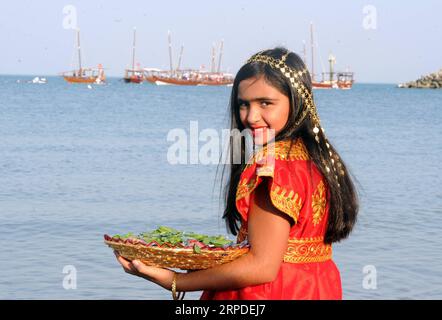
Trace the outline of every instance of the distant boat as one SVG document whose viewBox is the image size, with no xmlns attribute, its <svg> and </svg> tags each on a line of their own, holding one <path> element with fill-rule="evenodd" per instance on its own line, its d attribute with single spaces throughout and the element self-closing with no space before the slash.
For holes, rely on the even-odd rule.
<svg viewBox="0 0 442 320">
<path fill-rule="evenodd" d="M 126 83 L 139 83 L 143 82 L 144 75 L 142 70 L 138 67 L 136 70 L 135 65 L 135 59 L 136 39 L 136 28 L 134 28 L 133 42 L 132 63 L 132 68 L 130 69 L 126 69 L 125 72 L 124 78 L 123 78 Z"/>
<path fill-rule="evenodd" d="M 228 86 L 233 84 L 234 78 L 233 74 L 221 72 L 220 69 L 223 46 L 223 40 L 221 43 L 220 53 L 217 70 L 215 70 L 215 49 L 213 46 L 212 55 L 212 68 L 210 72 L 205 70 L 185 69 L 180 68 L 183 50 L 183 46 L 182 45 L 177 68 L 173 68 L 172 57 L 172 46 L 169 32 L 168 36 L 169 42 L 169 48 L 170 70 L 162 70 L 154 68 L 144 68 L 145 80 L 152 84 L 161 85 L 175 85 L 198 86 Z"/>
<path fill-rule="evenodd" d="M 227 86 L 232 85 L 234 80 L 234 76 L 233 74 L 217 72 L 209 72 L 205 73 L 202 73 L 202 79 L 200 83 L 197 85 L 218 86 Z"/>
<path fill-rule="evenodd" d="M 41 84 L 45 84 L 47 83 L 47 79 L 43 77 L 41 77 L 41 78 L 37 76 L 38 77 L 34 77 L 32 80 L 28 81 L 28 83 Z"/>
<path fill-rule="evenodd" d="M 37 76 L 30 80 L 20 80 L 20 79 L 15 82 L 20 83 L 24 83 L 41 84 L 45 84 L 47 83 L 47 79 L 43 77 L 39 77 Z"/>
<path fill-rule="evenodd" d="M 315 77 L 314 69 L 315 65 L 314 52 L 313 27 L 312 23 L 310 28 L 311 34 L 311 69 L 312 87 L 315 89 L 351 89 L 354 82 L 354 73 L 349 71 L 341 72 L 334 72 L 334 66 L 336 62 L 336 58 L 330 53 L 328 61 L 329 61 L 329 72 L 322 72 L 322 81 L 317 81 Z M 304 45 L 304 61 L 306 64 L 306 55 L 305 42 Z"/>
<path fill-rule="evenodd" d="M 65 81 L 69 83 L 86 83 L 90 84 L 93 83 L 100 84 L 105 82 L 105 78 L 104 69 L 100 63 L 97 68 L 83 68 L 81 59 L 80 36 L 80 31 L 81 30 L 77 29 L 77 39 L 78 61 L 79 69 L 65 72 L 62 72 L 62 75 Z"/>
<path fill-rule="evenodd" d="M 189 69 L 190 70 L 176 70 L 172 72 L 170 71 L 159 70 L 157 69 L 145 68 L 145 79 L 149 82 L 153 84 L 160 85 L 176 85 L 199 86 L 216 86 L 231 85 L 234 78 L 232 74 L 211 72 L 207 72 Z"/>
<path fill-rule="evenodd" d="M 168 71 L 151 68 L 145 68 L 145 79 L 149 82 L 153 84 L 160 85 L 196 85 L 200 83 L 199 74 L 193 70 L 182 70 Z"/>
</svg>

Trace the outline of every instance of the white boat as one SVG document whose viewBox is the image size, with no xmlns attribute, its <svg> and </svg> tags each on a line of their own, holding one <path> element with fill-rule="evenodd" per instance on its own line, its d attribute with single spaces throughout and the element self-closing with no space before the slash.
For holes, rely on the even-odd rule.
<svg viewBox="0 0 442 320">
<path fill-rule="evenodd" d="M 47 82 L 46 78 L 41 77 L 43 78 L 41 78 L 37 76 L 38 77 L 34 77 L 31 81 L 28 81 L 28 83 L 43 84 L 46 84 Z"/>
</svg>

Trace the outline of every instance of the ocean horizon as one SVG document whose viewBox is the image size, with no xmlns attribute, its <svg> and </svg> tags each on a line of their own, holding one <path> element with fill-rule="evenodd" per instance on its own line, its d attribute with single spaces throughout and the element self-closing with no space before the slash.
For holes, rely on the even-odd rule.
<svg viewBox="0 0 442 320">
<path fill-rule="evenodd" d="M 61 77 L 61 75 L 57 74 L 0 74 L 0 77 L 30 77 L 29 79 L 27 78 L 25 79 L 27 80 L 33 80 L 31 79 L 35 77 L 39 77 L 54 78 Z M 402 82 L 371 82 L 367 81 L 359 82 L 356 77 L 356 79 L 354 85 L 374 84 L 389 85 L 394 85 L 394 86 Z M 116 80 L 119 79 L 123 79 L 124 75 L 124 69 L 121 74 L 121 76 L 115 75 L 106 75 L 106 79 Z M 26 80 L 19 78 L 15 80 Z M 410 81 L 413 79 L 408 79 L 410 80 L 404 80 L 404 82 L 406 81 Z M 146 83 L 141 83 L 144 84 L 148 84 Z M 428 88 L 423 88 L 426 89 Z"/>
</svg>

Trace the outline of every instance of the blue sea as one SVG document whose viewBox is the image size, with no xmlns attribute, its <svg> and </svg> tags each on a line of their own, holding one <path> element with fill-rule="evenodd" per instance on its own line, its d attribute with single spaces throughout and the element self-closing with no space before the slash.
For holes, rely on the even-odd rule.
<svg viewBox="0 0 442 320">
<path fill-rule="evenodd" d="M 166 137 L 172 129 L 181 129 L 189 135 L 191 121 L 197 121 L 199 131 L 209 128 L 219 131 L 228 127 L 227 109 L 231 87 L 186 87 L 125 84 L 116 77 L 103 86 L 69 85 L 58 77 L 48 77 L 48 84 L 25 83 L 31 76 L 0 76 L 0 299 L 171 299 L 171 293 L 147 281 L 125 273 L 117 262 L 111 250 L 103 242 L 103 234 L 147 231 L 162 225 L 203 233 L 228 235 L 222 218 L 222 204 L 219 200 L 219 180 L 216 175 L 217 164 L 170 164 L 167 159 L 168 148 L 173 144 Z M 394 84 L 356 84 L 351 91 L 314 91 L 322 126 L 356 179 L 360 197 L 360 215 L 355 230 L 348 239 L 334 245 L 334 259 L 341 273 L 345 299 L 442 299 L 442 190 L 441 186 L 442 132 L 442 90 L 397 89 Z M 186 294 L 186 299 L 198 299 L 201 291 Z M 73 281 L 66 285 L 66 276 Z"/>
</svg>

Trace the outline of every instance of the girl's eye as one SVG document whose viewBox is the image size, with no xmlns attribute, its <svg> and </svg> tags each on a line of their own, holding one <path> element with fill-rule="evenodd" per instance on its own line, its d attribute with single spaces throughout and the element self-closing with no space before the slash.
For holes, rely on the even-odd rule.
<svg viewBox="0 0 442 320">
<path fill-rule="evenodd" d="M 243 102 L 244 103 L 240 103 L 239 106 L 240 109 L 244 109 L 247 108 L 247 104 Z"/>
<path fill-rule="evenodd" d="M 271 103 L 264 101 L 262 101 L 261 104 L 261 106 L 267 106 L 271 104 Z"/>
</svg>

